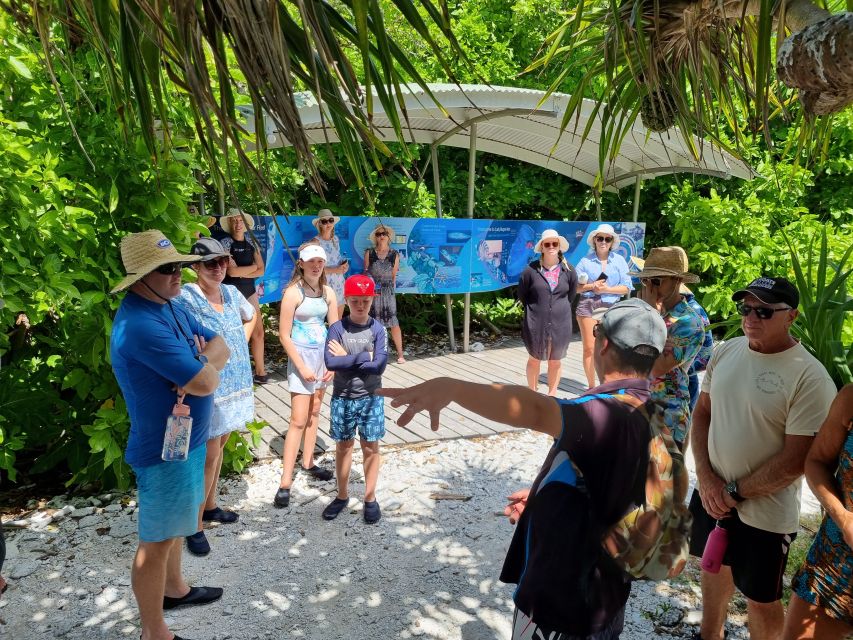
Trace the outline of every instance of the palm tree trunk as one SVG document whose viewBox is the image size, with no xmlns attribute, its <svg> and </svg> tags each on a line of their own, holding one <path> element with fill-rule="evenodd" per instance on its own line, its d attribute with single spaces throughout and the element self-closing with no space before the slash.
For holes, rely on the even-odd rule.
<svg viewBox="0 0 853 640">
<path fill-rule="evenodd" d="M 800 90 L 800 97 L 806 113 L 810 115 L 827 115 L 841 110 L 853 102 L 853 13 L 845 13 L 821 17 L 819 12 L 798 15 L 798 19 L 810 15 L 818 20 L 790 36 L 779 49 L 777 55 L 777 76 L 786 85 Z M 812 4 L 806 0 L 796 0 L 785 8 L 790 11 L 792 4 Z"/>
</svg>

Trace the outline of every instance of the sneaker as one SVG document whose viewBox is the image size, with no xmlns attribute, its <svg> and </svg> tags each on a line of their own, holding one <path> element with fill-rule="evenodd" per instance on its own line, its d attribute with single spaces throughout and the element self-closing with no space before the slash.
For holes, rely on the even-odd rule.
<svg viewBox="0 0 853 640">
<path fill-rule="evenodd" d="M 364 521 L 368 524 L 376 524 L 381 518 L 381 510 L 378 502 L 374 500 L 374 501 L 364 501 L 363 513 Z"/>
<path fill-rule="evenodd" d="M 330 521 L 335 519 L 339 515 L 342 510 L 346 508 L 349 502 L 348 498 L 344 499 L 336 498 L 322 511 L 322 517 L 326 520 Z"/>
<path fill-rule="evenodd" d="M 253 374 L 253 380 L 254 384 L 259 385 L 266 385 L 269 381 L 269 374 Z"/>
<path fill-rule="evenodd" d="M 316 464 L 310 468 L 302 468 L 303 471 L 309 474 L 315 478 L 323 481 L 327 481 L 333 479 L 334 473 L 332 470 L 321 467 Z"/>
<path fill-rule="evenodd" d="M 290 490 L 283 488 L 279 488 L 276 493 L 274 497 L 274 506 L 278 508 L 284 508 L 289 505 L 290 497 Z"/>
<path fill-rule="evenodd" d="M 205 556 L 209 554 L 211 550 L 210 545 L 206 538 L 204 531 L 200 531 L 185 538 L 187 543 L 187 548 L 190 553 L 197 556 Z"/>
</svg>

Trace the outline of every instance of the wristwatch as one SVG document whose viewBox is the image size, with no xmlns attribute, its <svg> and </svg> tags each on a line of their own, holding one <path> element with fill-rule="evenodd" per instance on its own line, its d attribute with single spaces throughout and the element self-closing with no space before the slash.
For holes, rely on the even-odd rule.
<svg viewBox="0 0 853 640">
<path fill-rule="evenodd" d="M 208 364 L 209 361 L 207 356 L 203 354 L 197 354 L 196 359 L 204 365 L 204 364 Z"/>
<path fill-rule="evenodd" d="M 734 500 L 739 503 L 744 501 L 746 499 L 741 495 L 739 494 L 738 489 L 737 480 L 732 480 L 725 485 L 725 490 L 729 495 Z"/>
</svg>

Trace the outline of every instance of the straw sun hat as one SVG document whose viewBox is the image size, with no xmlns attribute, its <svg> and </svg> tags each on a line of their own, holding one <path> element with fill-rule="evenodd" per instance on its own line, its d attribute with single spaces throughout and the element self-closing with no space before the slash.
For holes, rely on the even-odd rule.
<svg viewBox="0 0 853 640">
<path fill-rule="evenodd" d="M 255 223 L 253 218 L 251 215 L 236 208 L 230 208 L 227 215 L 220 218 L 220 226 L 227 234 L 231 235 L 232 231 L 230 221 L 232 217 L 243 215 L 242 216 L 245 220 L 245 224 L 248 230 L 253 230 L 255 227 Z"/>
<path fill-rule="evenodd" d="M 537 253 L 542 253 L 542 241 L 550 239 L 559 239 L 560 247 L 560 251 L 565 252 L 568 250 L 569 244 L 567 240 L 563 236 L 559 235 L 557 231 L 553 229 L 547 229 L 542 232 L 542 235 L 533 250 Z"/>
<path fill-rule="evenodd" d="M 619 235 L 615 231 L 612 225 L 604 223 L 599 225 L 596 229 L 591 232 L 587 238 L 587 242 L 591 249 L 595 250 L 595 237 L 600 234 L 604 234 L 613 237 L 613 241 L 610 246 L 611 250 L 616 250 L 619 246 L 621 241 Z"/>
<path fill-rule="evenodd" d="M 341 219 L 339 216 L 334 215 L 329 209 L 320 209 L 317 213 L 316 217 L 311 220 L 312 225 L 319 230 L 319 221 L 324 218 L 333 217 L 335 226 Z"/>
<path fill-rule="evenodd" d="M 629 275 L 642 278 L 657 277 L 679 277 L 686 283 L 699 283 L 699 277 L 689 272 L 687 255 L 683 248 L 675 246 L 653 248 L 643 263 L 640 259 L 632 258 L 632 261 L 640 267 L 640 271 L 630 271 Z"/>
<path fill-rule="evenodd" d="M 376 235 L 377 231 L 383 230 L 387 231 L 389 239 L 389 243 L 393 241 L 395 234 L 393 228 L 386 224 L 379 223 L 369 235 L 369 239 L 374 246 L 377 244 Z"/>
<path fill-rule="evenodd" d="M 171 263 L 190 263 L 202 260 L 201 256 L 180 254 L 162 232 L 155 230 L 150 230 L 142 232 L 130 234 L 122 238 L 120 245 L 122 260 L 127 275 L 110 292 L 115 293 L 124 290 L 161 266 Z"/>
</svg>

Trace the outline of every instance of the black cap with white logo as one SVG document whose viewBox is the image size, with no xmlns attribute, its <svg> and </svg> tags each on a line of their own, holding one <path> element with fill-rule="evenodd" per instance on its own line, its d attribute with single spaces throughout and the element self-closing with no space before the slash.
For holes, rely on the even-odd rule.
<svg viewBox="0 0 853 640">
<path fill-rule="evenodd" d="M 799 303 L 799 293 L 796 287 L 787 279 L 780 277 L 763 276 L 753 280 L 746 288 L 733 293 L 732 301 L 740 301 L 748 295 L 753 295 L 762 302 L 768 304 L 784 302 L 796 310 Z"/>
</svg>

